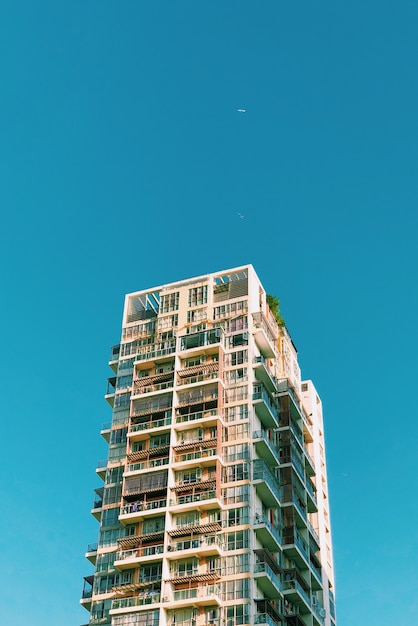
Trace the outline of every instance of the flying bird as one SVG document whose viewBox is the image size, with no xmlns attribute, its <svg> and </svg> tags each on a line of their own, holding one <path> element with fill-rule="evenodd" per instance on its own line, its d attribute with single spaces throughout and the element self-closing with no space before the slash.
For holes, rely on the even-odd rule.
<svg viewBox="0 0 418 626">
<path fill-rule="evenodd" d="M 246 109 L 243 109 L 241 108 L 236 110 L 241 113 L 245 113 L 246 111 Z"/>
<path fill-rule="evenodd" d="M 246 217 L 240 213 L 237 213 L 240 218 L 240 219 L 244 219 Z"/>
</svg>

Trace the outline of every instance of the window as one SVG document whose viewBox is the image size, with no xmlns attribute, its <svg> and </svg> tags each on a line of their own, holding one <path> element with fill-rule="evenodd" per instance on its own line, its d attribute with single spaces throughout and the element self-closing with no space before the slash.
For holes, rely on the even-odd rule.
<svg viewBox="0 0 418 626">
<path fill-rule="evenodd" d="M 113 508 L 104 510 L 102 514 L 101 523 L 102 527 L 106 526 L 110 526 L 118 524 L 118 518 L 120 510 L 118 506 L 117 508 Z"/>
<path fill-rule="evenodd" d="M 241 316 L 243 317 L 238 317 L 229 321 L 227 324 L 227 331 L 225 332 L 234 332 L 247 329 L 248 327 L 248 320 L 247 316 Z"/>
<path fill-rule="evenodd" d="M 224 460 L 228 462 L 233 462 L 239 460 L 249 460 L 249 447 L 247 443 L 245 444 L 240 444 L 229 446 L 223 449 Z"/>
<path fill-rule="evenodd" d="M 248 548 L 248 530 L 238 531 L 230 533 L 227 533 L 227 549 L 228 551 L 241 549 Z"/>
<path fill-rule="evenodd" d="M 249 434 L 250 430 L 248 421 L 244 423 L 231 426 L 227 427 L 223 429 L 223 441 L 225 442 L 249 438 Z"/>
<path fill-rule="evenodd" d="M 142 534 L 148 534 L 164 530 L 165 524 L 165 519 L 163 515 L 161 517 L 144 520 L 142 524 Z"/>
<path fill-rule="evenodd" d="M 244 382 L 248 380 L 247 369 L 246 367 L 228 371 L 225 377 L 227 383 L 230 384 L 238 384 Z"/>
<path fill-rule="evenodd" d="M 109 487 L 105 485 L 104 492 L 103 501 L 103 505 L 114 504 L 120 502 L 122 490 L 122 486 L 120 484 L 118 485 Z"/>
<path fill-rule="evenodd" d="M 125 428 L 121 428 L 114 430 L 112 430 L 110 439 L 110 443 L 113 444 L 117 444 L 124 443 L 126 442 L 127 428 L 126 426 Z"/>
<path fill-rule="evenodd" d="M 200 514 L 196 511 L 193 511 L 179 515 L 176 515 L 175 518 L 176 527 L 179 527 L 198 524 L 200 520 Z"/>
<path fill-rule="evenodd" d="M 230 354 L 230 361 L 232 366 L 239 365 L 247 362 L 248 360 L 248 350 L 240 350 Z"/>
<path fill-rule="evenodd" d="M 162 332 L 161 331 L 173 328 L 173 327 L 177 327 L 178 323 L 178 314 L 174 314 L 168 316 L 159 318 L 158 323 L 158 331 Z"/>
<path fill-rule="evenodd" d="M 226 421 L 231 422 L 235 421 L 248 419 L 248 405 L 240 405 L 232 407 L 225 409 L 225 417 Z"/>
<path fill-rule="evenodd" d="M 116 408 L 120 407 L 129 406 L 130 400 L 130 393 L 123 393 L 121 394 L 116 394 L 114 403 L 114 407 Z"/>
<path fill-rule="evenodd" d="M 160 305 L 160 313 L 165 313 L 178 310 L 179 306 L 179 292 L 172 292 L 174 293 L 166 294 L 161 296 Z"/>
<path fill-rule="evenodd" d="M 224 482 L 233 482 L 238 481 L 245 480 L 249 478 L 249 472 L 248 463 L 239 463 L 234 465 L 228 466 L 224 469 Z"/>
<path fill-rule="evenodd" d="M 208 289 L 207 285 L 201 286 L 189 289 L 188 307 L 191 307 L 206 304 L 207 302 L 207 297 Z"/>
<path fill-rule="evenodd" d="M 243 502 L 249 502 L 249 485 L 241 485 L 234 487 L 229 487 L 222 490 L 222 496 L 226 503 L 227 504 L 233 504 Z"/>
<path fill-rule="evenodd" d="M 116 389 L 118 390 L 125 389 L 131 386 L 132 384 L 132 375 L 125 375 L 123 376 L 119 376 L 117 379 Z"/>
<path fill-rule="evenodd" d="M 224 582 L 222 586 L 225 600 L 231 600 L 249 597 L 249 578 L 243 578 L 245 579 L 233 580 Z M 245 623 L 235 621 L 233 625 L 240 623 Z M 239 607 L 227 607 L 232 609 L 236 609 Z M 235 617 L 237 614 L 235 611 Z"/>
<path fill-rule="evenodd" d="M 249 522 L 249 507 L 242 507 L 235 509 L 229 509 L 227 512 L 227 526 L 236 526 L 250 523 Z"/>
<path fill-rule="evenodd" d="M 150 449 L 159 447 L 169 445 L 170 440 L 170 436 L 169 434 L 165 434 L 163 435 L 155 436 L 150 438 L 150 443 L 149 445 Z"/>
<path fill-rule="evenodd" d="M 230 606 L 226 608 L 226 614 L 227 618 L 226 622 L 226 626 L 237 626 L 241 624 L 246 624 L 250 622 L 249 615 L 249 604 L 241 604 L 243 605 Z"/>
<path fill-rule="evenodd" d="M 178 561 L 172 565 L 173 571 L 177 576 L 182 577 L 190 576 L 198 574 L 198 563 L 199 563 L 198 559 L 187 559 L 189 560 Z"/>
</svg>

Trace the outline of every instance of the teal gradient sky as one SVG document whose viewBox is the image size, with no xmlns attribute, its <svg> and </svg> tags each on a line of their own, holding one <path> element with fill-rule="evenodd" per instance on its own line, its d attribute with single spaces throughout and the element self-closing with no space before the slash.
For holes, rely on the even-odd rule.
<svg viewBox="0 0 418 626">
<path fill-rule="evenodd" d="M 107 455 L 98 431 L 112 416 L 104 400 L 110 345 L 118 343 L 124 293 L 252 262 L 267 291 L 277 295 L 299 354 L 303 377 L 313 379 L 324 405 L 339 626 L 411 626 L 418 623 L 417 441 L 418 427 L 415 393 L 417 377 L 418 75 L 418 3 L 409 0 L 296 2 L 233 0 L 153 0 L 71 0 L 3 0 L 0 7 L 0 186 L 1 230 L 2 423 L 0 549 L 0 623 L 4 626 L 78 626 L 88 622 L 88 613 L 79 606 L 83 579 L 93 568 L 83 557 L 87 544 L 97 540 L 98 524 L 89 514 L 99 480 L 95 475 L 96 462 Z"/>
</svg>

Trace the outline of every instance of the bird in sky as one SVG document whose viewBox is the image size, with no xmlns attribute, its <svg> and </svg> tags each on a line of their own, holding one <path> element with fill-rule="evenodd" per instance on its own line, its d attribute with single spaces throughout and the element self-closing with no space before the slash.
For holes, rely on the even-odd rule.
<svg viewBox="0 0 418 626">
<path fill-rule="evenodd" d="M 241 108 L 236 110 L 241 113 L 245 113 L 246 111 L 246 109 L 243 109 Z"/>
<path fill-rule="evenodd" d="M 240 218 L 240 219 L 244 219 L 246 217 L 240 213 L 237 213 Z"/>
</svg>

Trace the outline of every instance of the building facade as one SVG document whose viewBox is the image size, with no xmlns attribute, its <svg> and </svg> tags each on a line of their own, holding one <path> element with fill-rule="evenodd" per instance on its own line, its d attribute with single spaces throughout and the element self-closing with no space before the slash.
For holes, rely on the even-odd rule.
<svg viewBox="0 0 418 626">
<path fill-rule="evenodd" d="M 333 566 L 321 401 L 311 381 L 301 381 L 296 349 L 285 327 L 278 324 L 269 307 L 267 295 L 252 266 L 248 265 L 126 295 L 120 344 L 113 347 L 106 398 L 113 410 L 111 423 L 103 426 L 102 434 L 108 443 L 108 457 L 96 470 L 103 483 L 97 490 L 92 512 L 100 524 L 98 544 L 89 545 L 86 556 L 94 566 L 94 574 L 86 576 L 81 602 L 89 612 L 89 624 L 108 626 L 284 626 L 335 626 Z"/>
</svg>

